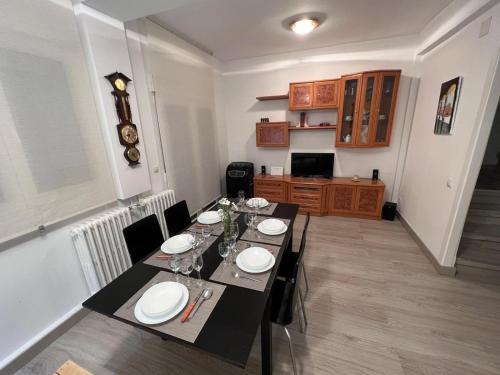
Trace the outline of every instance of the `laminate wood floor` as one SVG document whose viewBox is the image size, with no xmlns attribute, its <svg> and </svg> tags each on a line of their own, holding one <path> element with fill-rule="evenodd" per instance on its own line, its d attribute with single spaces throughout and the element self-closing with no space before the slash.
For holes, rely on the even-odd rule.
<svg viewBox="0 0 500 375">
<path fill-rule="evenodd" d="M 311 288 L 306 303 L 309 324 L 306 334 L 300 334 L 297 322 L 291 328 L 300 374 L 400 374 L 411 375 L 424 374 L 477 375 L 500 374 L 500 287 L 489 284 L 484 284 L 438 275 L 424 255 L 399 222 L 374 221 L 334 217 L 311 217 L 305 261 Z M 18 374 L 50 374 L 69 358 L 96 375 L 119 374 L 260 374 L 260 340 L 257 335 L 247 370 L 241 370 L 210 357 L 175 344 L 91 312 L 20 370 Z M 274 374 L 289 374 L 291 370 L 287 341 L 282 328 L 275 326 L 274 331 Z M 299 234 L 304 218 L 299 217 L 296 224 Z"/>
</svg>

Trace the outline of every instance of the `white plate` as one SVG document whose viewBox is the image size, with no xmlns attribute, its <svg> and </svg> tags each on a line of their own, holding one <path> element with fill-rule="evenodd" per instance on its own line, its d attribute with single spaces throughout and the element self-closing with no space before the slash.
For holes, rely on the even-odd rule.
<svg viewBox="0 0 500 375">
<path fill-rule="evenodd" d="M 276 235 L 280 235 L 286 232 L 288 228 L 285 224 L 285 226 L 281 231 L 277 232 L 272 232 L 266 231 L 266 230 L 262 228 L 262 223 L 259 223 L 257 227 L 258 231 L 264 234 L 273 236 Z"/>
<path fill-rule="evenodd" d="M 286 226 L 284 222 L 278 219 L 272 218 L 271 219 L 267 219 L 262 221 L 261 224 L 263 229 L 270 233 L 278 233 L 282 231 Z"/>
<path fill-rule="evenodd" d="M 175 309 L 161 317 L 153 318 L 146 316 L 142 311 L 142 296 L 136 304 L 134 310 L 134 315 L 138 321 L 144 324 L 153 325 L 162 323 L 167 321 L 177 316 L 184 308 L 187 304 L 189 300 L 189 291 L 185 286 L 181 284 L 183 292 L 183 296 L 179 304 Z"/>
<path fill-rule="evenodd" d="M 156 318 L 161 317 L 172 311 L 180 302 L 183 296 L 183 291 L 180 284 L 176 282 L 162 282 L 151 287 L 143 294 L 141 307 L 143 314 L 151 318 Z"/>
<path fill-rule="evenodd" d="M 243 271 L 248 273 L 255 274 L 262 273 L 272 269 L 275 264 L 275 258 L 271 253 L 271 260 L 269 264 L 264 268 L 258 271 L 247 268 L 244 264 L 242 264 L 240 256 L 241 256 L 241 253 L 237 256 L 236 261 L 236 265 Z"/>
<path fill-rule="evenodd" d="M 180 234 L 170 238 L 161 245 L 161 251 L 167 254 L 177 254 L 182 253 L 192 248 L 192 245 L 194 241 L 194 237 L 190 234 Z"/>
<path fill-rule="evenodd" d="M 272 255 L 269 251 L 264 248 L 260 247 L 251 247 L 246 249 L 239 254 L 241 264 L 246 268 L 255 271 L 259 271 L 266 268 L 271 262 Z"/>
<path fill-rule="evenodd" d="M 250 198 L 246 203 L 247 206 L 253 208 L 264 208 L 270 205 L 270 201 L 269 203 L 265 198 L 253 197 L 255 198 Z"/>
<path fill-rule="evenodd" d="M 217 211 L 207 211 L 202 213 L 198 216 L 197 221 L 202 224 L 209 225 L 217 223 L 221 221 L 221 218 Z"/>
</svg>

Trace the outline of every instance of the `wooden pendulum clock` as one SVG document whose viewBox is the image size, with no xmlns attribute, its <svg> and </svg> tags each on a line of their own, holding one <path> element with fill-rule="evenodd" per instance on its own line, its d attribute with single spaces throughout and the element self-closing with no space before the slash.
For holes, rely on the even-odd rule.
<svg viewBox="0 0 500 375">
<path fill-rule="evenodd" d="M 140 153 L 136 146 L 139 142 L 137 129 L 136 125 L 132 123 L 131 113 L 129 101 L 129 95 L 126 90 L 128 82 L 132 81 L 122 73 L 116 72 L 105 77 L 111 84 L 114 90 L 111 92 L 115 99 L 115 105 L 119 121 L 117 128 L 120 144 L 125 147 L 124 156 L 130 166 L 139 164 Z"/>
</svg>

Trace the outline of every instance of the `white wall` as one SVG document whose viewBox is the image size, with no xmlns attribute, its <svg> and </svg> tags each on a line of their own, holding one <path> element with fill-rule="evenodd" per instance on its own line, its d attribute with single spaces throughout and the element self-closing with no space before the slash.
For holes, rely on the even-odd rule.
<svg viewBox="0 0 500 375">
<path fill-rule="evenodd" d="M 469 25 L 445 43 L 426 55 L 418 65 L 421 80 L 404 173 L 399 198 L 399 211 L 441 264 L 447 266 L 453 266 L 459 239 L 450 240 L 451 227 L 456 218 L 460 195 L 464 185 L 467 168 L 473 155 L 473 150 L 480 124 L 479 114 L 492 78 L 492 65 L 496 60 L 500 44 L 500 6 L 496 6 Z M 457 76 L 463 76 L 463 82 L 455 124 L 455 134 L 448 136 L 437 136 L 433 134 L 434 122 L 441 83 Z M 489 34 L 481 38 L 478 38 L 481 22 L 491 16 L 493 17 Z M 446 187 L 448 179 L 452 187 Z M 455 238 L 461 234 L 454 232 Z"/>
<path fill-rule="evenodd" d="M 64 227 L 1 251 L 0 256 L 0 298 L 3 302 L 0 311 L 0 370 L 44 336 L 53 328 L 71 316 L 81 308 L 81 303 L 90 296 L 76 252 L 73 247 L 68 226 Z"/>
<path fill-rule="evenodd" d="M 182 40 L 149 20 L 144 19 L 144 31 L 142 47 L 146 73 L 150 81 L 150 89 L 155 90 L 156 106 L 166 167 L 168 186 L 176 191 L 176 198 L 180 200 L 185 199 L 191 212 L 198 210 L 220 195 L 221 188 L 219 177 L 219 131 L 216 119 L 215 96 L 216 61 L 212 57 Z"/>
<path fill-rule="evenodd" d="M 117 196 L 120 199 L 127 199 L 150 190 L 151 186 L 149 175 L 147 154 L 144 145 L 144 141 L 135 90 L 135 82 L 129 56 L 124 24 L 90 8 L 80 4 L 75 7 L 77 18 L 79 22 L 81 38 L 87 55 L 87 62 L 93 83 L 96 102 L 110 163 Z M 116 126 L 119 122 L 115 107 L 115 100 L 111 92 L 113 88 L 105 76 L 117 71 L 122 73 L 132 80 L 127 87 L 132 118 L 132 122 L 136 125 L 139 138 L 139 143 L 135 146 L 141 154 L 140 163 L 131 167 L 123 155 L 124 147 L 119 142 Z"/>
<path fill-rule="evenodd" d="M 372 169 L 379 169 L 381 179 L 387 184 L 386 199 L 391 197 L 406 113 L 411 81 L 414 75 L 413 53 L 398 46 L 398 40 L 389 40 L 384 43 L 366 43 L 361 46 L 352 46 L 350 51 L 335 49 L 325 49 L 233 62 L 223 66 L 222 78 L 224 102 L 224 119 L 227 130 L 228 161 L 249 161 L 254 163 L 258 172 L 263 164 L 268 168 L 276 165 L 285 167 L 285 173 L 290 173 L 290 153 L 299 151 L 318 152 L 335 152 L 334 176 L 351 176 L 355 174 L 364 177 L 371 177 Z M 335 149 L 335 131 L 290 132 L 290 147 L 285 149 L 275 148 L 257 148 L 255 142 L 255 124 L 262 117 L 267 117 L 272 121 L 291 121 L 292 125 L 297 124 L 299 120 L 299 113 L 287 111 L 287 100 L 258 102 L 255 98 L 258 96 L 288 93 L 288 82 L 306 81 L 340 77 L 340 75 L 375 69 L 402 69 L 397 106 L 395 115 L 391 145 L 387 148 L 369 149 Z M 309 124 L 317 124 L 325 120 L 335 124 L 337 120 L 337 110 L 330 111 L 308 111 Z"/>
</svg>

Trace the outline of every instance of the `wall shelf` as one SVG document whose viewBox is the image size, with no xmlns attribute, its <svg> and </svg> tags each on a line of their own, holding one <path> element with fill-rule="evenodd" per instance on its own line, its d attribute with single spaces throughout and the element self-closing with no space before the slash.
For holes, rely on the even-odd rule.
<svg viewBox="0 0 500 375">
<path fill-rule="evenodd" d="M 285 95 L 280 95 L 262 96 L 257 97 L 255 98 L 259 101 L 263 101 L 280 100 L 288 100 L 289 96 L 288 94 L 283 94 Z"/>
<path fill-rule="evenodd" d="M 299 127 L 293 126 L 288 127 L 289 131 L 297 131 L 295 130 L 302 131 L 307 131 L 326 130 L 334 130 L 338 127 L 336 125 L 320 126 L 316 126 L 303 127 Z"/>
</svg>

